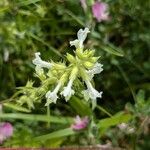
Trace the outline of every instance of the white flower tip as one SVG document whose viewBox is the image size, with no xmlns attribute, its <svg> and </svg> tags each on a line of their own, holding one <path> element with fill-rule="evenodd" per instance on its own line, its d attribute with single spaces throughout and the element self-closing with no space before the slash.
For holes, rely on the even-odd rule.
<svg viewBox="0 0 150 150">
<path fill-rule="evenodd" d="M 77 48 L 79 45 L 79 40 L 75 39 L 77 40 L 71 41 L 70 42 L 70 46 L 75 46 Z"/>
<path fill-rule="evenodd" d="M 51 68 L 51 63 L 44 61 L 40 58 L 41 53 L 40 52 L 36 52 L 38 53 L 35 53 L 35 58 L 36 59 L 32 60 L 33 64 L 42 68 L 42 67 L 49 68 L 47 69 Z"/>
<path fill-rule="evenodd" d="M 91 82 L 87 80 L 86 82 L 87 88 L 88 89 L 83 91 L 83 92 L 85 99 L 87 99 L 91 98 L 92 100 L 96 100 L 98 98 L 102 98 L 102 93 L 104 92 L 99 92 L 94 88 L 93 87 L 91 83 L 89 83 Z"/>
<path fill-rule="evenodd" d="M 99 98 L 103 98 L 102 97 L 103 92 L 101 92 L 103 91 L 99 92 Z"/>
<path fill-rule="evenodd" d="M 79 38 L 73 41 L 70 41 L 70 45 L 73 46 L 75 46 L 77 48 L 83 48 L 83 42 L 84 42 L 86 38 L 88 33 L 90 32 L 89 29 L 90 28 L 86 28 L 83 30 L 84 29 L 80 29 L 77 33 L 77 38 Z"/>
<path fill-rule="evenodd" d="M 89 27 L 88 29 L 87 26 L 84 30 L 86 33 L 90 33 Z"/>
<path fill-rule="evenodd" d="M 68 87 L 64 87 L 64 89 L 60 94 L 64 96 L 67 102 L 71 97 L 73 94 L 74 96 L 75 91 Z"/>
<path fill-rule="evenodd" d="M 85 28 L 84 30 L 82 29 L 79 30 L 77 34 L 78 39 L 83 45 L 83 41 L 84 42 L 86 38 L 88 33 L 90 32 L 89 29 L 90 28 Z"/>
<path fill-rule="evenodd" d="M 35 55 L 36 58 L 38 56 L 42 54 L 40 52 L 36 52 Z"/>
<path fill-rule="evenodd" d="M 56 103 L 58 97 L 56 93 L 54 92 L 48 91 L 45 96 L 47 99 L 47 103 L 44 105 L 47 106 L 51 103 L 54 102 L 52 103 Z"/>
</svg>

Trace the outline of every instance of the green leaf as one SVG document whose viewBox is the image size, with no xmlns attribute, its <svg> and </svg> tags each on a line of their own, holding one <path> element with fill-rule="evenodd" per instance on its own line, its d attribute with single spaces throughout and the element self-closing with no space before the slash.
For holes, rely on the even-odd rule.
<svg viewBox="0 0 150 150">
<path fill-rule="evenodd" d="M 16 5 L 20 6 L 24 6 L 32 4 L 36 4 L 34 3 L 38 2 L 42 0 L 20 0 L 20 2 Z"/>
<path fill-rule="evenodd" d="M 12 119 L 18 119 L 25 120 L 38 121 L 47 122 L 48 120 L 52 123 L 68 124 L 71 124 L 73 121 L 73 119 L 68 117 L 61 117 L 51 116 L 49 117 L 46 115 L 27 114 L 19 113 L 2 113 L 1 115 L 0 113 L 0 118 L 5 119 L 11 118 Z"/>
<path fill-rule="evenodd" d="M 82 101 L 84 100 L 77 98 L 79 97 L 72 96 L 72 97 L 69 101 L 69 103 L 74 110 L 75 110 L 77 114 L 83 116 L 87 116 L 85 115 L 90 116 L 92 113 L 92 111 L 86 102 L 87 101 Z"/>
<path fill-rule="evenodd" d="M 103 44 L 101 47 L 103 50 L 111 54 L 118 56 L 123 57 L 124 55 L 123 51 L 122 51 L 118 48 L 111 44 L 107 45 L 104 46 Z"/>
<path fill-rule="evenodd" d="M 10 103 L 3 103 L 3 105 L 12 109 L 23 112 L 30 112 L 32 111 L 28 109 L 18 105 Z"/>
<path fill-rule="evenodd" d="M 101 111 L 106 114 L 110 117 L 112 117 L 112 116 L 107 110 L 102 107 L 98 105 L 96 107 Z"/>
<path fill-rule="evenodd" d="M 70 128 L 65 128 L 67 129 L 63 129 L 56 131 L 55 131 L 51 133 L 37 137 L 34 139 L 39 141 L 40 140 L 44 141 L 45 140 L 57 138 L 64 137 L 75 134 L 77 132 L 75 132 Z"/>
<path fill-rule="evenodd" d="M 103 119 L 99 121 L 98 126 L 100 128 L 109 128 L 109 127 L 117 125 L 124 122 L 125 123 L 129 121 L 132 117 L 132 115 L 130 114 L 125 114 L 124 112 L 120 112 L 118 113 L 113 116 L 109 118 Z"/>
<path fill-rule="evenodd" d="M 113 126 L 115 126 L 119 124 L 124 122 L 125 123 L 129 121 L 131 118 L 132 120 L 132 115 L 130 114 L 125 114 L 124 112 L 120 112 L 118 113 L 113 116 L 109 118 L 107 118 L 100 120 L 97 126 L 99 127 L 100 135 L 102 136 L 107 130 L 109 128 Z"/>
</svg>

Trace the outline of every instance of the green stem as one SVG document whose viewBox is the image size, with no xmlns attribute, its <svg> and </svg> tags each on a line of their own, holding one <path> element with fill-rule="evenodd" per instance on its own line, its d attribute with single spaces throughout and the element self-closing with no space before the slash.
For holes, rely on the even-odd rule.
<svg viewBox="0 0 150 150">
<path fill-rule="evenodd" d="M 96 107 L 100 110 L 106 114 L 110 117 L 112 117 L 112 116 L 107 110 L 102 107 L 98 105 Z"/>
<path fill-rule="evenodd" d="M 50 116 L 50 105 L 48 105 L 47 108 L 47 119 L 48 117 L 47 122 L 47 126 L 49 129 L 50 125 L 50 118 L 49 120 Z"/>
</svg>

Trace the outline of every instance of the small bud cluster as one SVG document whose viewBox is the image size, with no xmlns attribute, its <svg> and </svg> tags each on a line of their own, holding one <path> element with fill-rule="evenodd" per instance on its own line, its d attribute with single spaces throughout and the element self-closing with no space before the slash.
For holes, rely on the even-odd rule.
<svg viewBox="0 0 150 150">
<path fill-rule="evenodd" d="M 52 61 L 47 62 L 42 60 L 40 57 L 40 53 L 39 52 L 35 53 L 35 60 L 34 58 L 33 63 L 36 67 L 35 66 L 36 75 L 41 81 L 41 86 L 39 87 L 33 87 L 33 84 L 30 80 L 27 84 L 25 89 L 23 86 L 22 91 L 23 95 L 19 98 L 18 103 L 22 104 L 27 103 L 29 108 L 33 108 L 34 107 L 33 102 L 40 100 L 44 95 L 46 99 L 47 100 L 45 106 L 47 106 L 51 103 L 56 103 L 58 98 L 62 95 L 65 99 L 67 101 L 74 95 L 80 92 L 83 96 L 87 100 L 91 99 L 95 103 L 97 98 L 101 98 L 102 96 L 102 92 L 99 92 L 93 87 L 92 80 L 95 74 L 99 74 L 103 69 L 102 68 L 103 65 L 97 62 L 99 58 L 94 56 L 95 51 L 93 50 L 88 49 L 84 50 L 83 42 L 84 42 L 86 38 L 88 33 L 90 32 L 88 28 L 83 29 L 85 30 L 81 29 L 77 32 L 77 39 L 73 41 L 69 41 L 71 46 L 75 46 L 76 50 L 74 56 L 68 53 L 67 53 L 66 57 L 68 61 L 68 63 L 62 62 L 58 62 L 56 63 Z M 79 82 L 84 86 L 82 87 L 87 86 L 81 92 L 76 88 Z"/>
</svg>

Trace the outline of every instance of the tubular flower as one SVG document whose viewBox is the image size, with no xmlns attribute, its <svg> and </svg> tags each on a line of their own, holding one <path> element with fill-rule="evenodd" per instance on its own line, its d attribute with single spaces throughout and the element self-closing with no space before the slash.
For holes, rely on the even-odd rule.
<svg viewBox="0 0 150 150">
<path fill-rule="evenodd" d="M 87 126 L 89 122 L 88 117 L 87 116 L 81 119 L 80 116 L 76 116 L 76 119 L 75 117 L 74 122 L 71 126 L 72 129 L 77 130 L 81 130 L 87 127 Z"/>
<path fill-rule="evenodd" d="M 85 30 L 81 29 L 77 32 L 77 38 L 79 38 L 73 41 L 70 41 L 70 45 L 73 46 L 75 46 L 77 48 L 83 48 L 83 42 L 84 42 L 86 38 L 88 33 L 90 32 L 88 28 L 83 29 Z"/>
<path fill-rule="evenodd" d="M 98 22 L 105 21 L 109 19 L 108 7 L 107 3 L 101 2 L 95 2 L 95 3 L 92 7 L 92 11 L 93 15 L 97 20 Z"/>
<path fill-rule="evenodd" d="M 98 74 L 102 72 L 103 71 L 103 67 L 102 69 L 103 65 L 99 63 L 96 63 L 91 70 L 89 70 L 86 72 L 90 75 L 89 76 L 91 80 L 93 78 L 95 74 Z"/>
<path fill-rule="evenodd" d="M 73 94 L 74 96 L 75 91 L 71 88 L 73 83 L 73 80 L 71 80 L 67 83 L 69 84 L 65 87 L 64 86 L 64 90 L 61 92 L 61 96 L 62 94 L 65 98 L 67 102 Z"/>
<path fill-rule="evenodd" d="M 51 63 L 49 63 L 45 61 L 43 61 L 40 57 L 41 53 L 40 55 L 40 52 L 36 52 L 38 53 L 35 53 L 35 59 L 31 62 L 34 62 L 32 63 L 41 68 L 49 68 L 47 69 L 51 68 Z"/>
<path fill-rule="evenodd" d="M 102 92 L 98 92 L 97 90 L 93 88 L 92 83 L 91 85 L 90 81 L 86 80 L 85 82 L 87 86 L 87 90 L 82 91 L 83 94 L 85 99 L 88 100 L 91 98 L 92 100 L 96 100 L 97 98 L 101 98 L 102 96 Z"/>
<path fill-rule="evenodd" d="M 58 83 L 58 84 L 53 91 L 54 92 L 49 91 L 46 93 L 47 103 L 46 102 L 45 106 L 48 106 L 51 102 L 56 103 L 58 97 L 57 94 L 61 86 L 61 82 Z"/>
<path fill-rule="evenodd" d="M 61 93 L 65 98 L 67 102 L 71 97 L 73 95 L 74 95 L 75 92 L 72 88 L 73 83 L 77 76 L 78 70 L 78 68 L 77 67 L 73 67 L 72 71 L 71 72 L 70 79 L 66 87 L 64 87 L 64 89 Z"/>
</svg>

